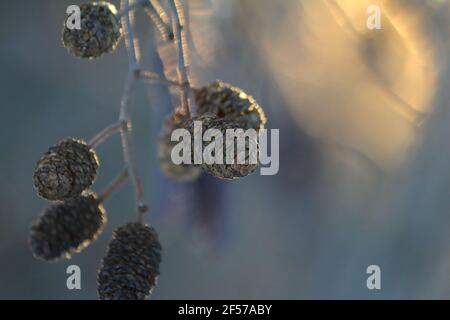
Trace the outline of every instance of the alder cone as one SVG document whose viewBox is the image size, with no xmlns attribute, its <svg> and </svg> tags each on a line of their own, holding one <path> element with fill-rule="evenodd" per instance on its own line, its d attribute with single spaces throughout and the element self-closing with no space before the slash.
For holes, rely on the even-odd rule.
<svg viewBox="0 0 450 320">
<path fill-rule="evenodd" d="M 226 120 L 232 120 L 245 130 L 251 128 L 257 130 L 264 128 L 267 121 L 264 111 L 254 98 L 246 93 L 241 89 L 233 86 L 220 80 L 217 80 L 199 89 L 194 89 L 196 103 L 198 107 L 198 113 L 201 115 L 209 112 L 215 114 L 218 118 Z"/>
<path fill-rule="evenodd" d="M 199 165 L 204 171 L 216 177 L 224 179 L 238 179 L 249 175 L 255 172 L 258 167 L 257 157 L 258 151 L 258 141 L 256 133 L 254 138 L 245 139 L 245 143 L 244 150 L 238 153 L 237 144 L 237 139 L 229 146 L 232 148 L 227 148 L 226 141 L 226 132 L 229 128 L 233 130 L 242 129 L 239 124 L 233 121 L 217 117 L 212 113 L 206 113 L 200 116 L 194 117 L 185 122 L 184 127 L 194 136 L 194 126 L 196 121 L 200 121 L 202 124 L 202 130 L 204 134 L 207 129 L 218 129 L 222 136 L 223 146 L 222 144 L 223 158 L 223 163 L 214 163 L 208 164 L 203 157 L 202 165 Z M 233 163 L 231 164 L 226 163 L 227 155 L 231 157 L 231 153 L 233 156 Z M 213 142 L 202 141 L 203 152 L 207 146 Z M 195 147 L 192 141 L 192 162 L 194 163 L 194 157 Z M 238 164 L 238 160 L 243 151 L 244 162 Z"/>
<path fill-rule="evenodd" d="M 33 178 L 34 186 L 38 194 L 42 197 L 48 200 L 66 200 L 78 196 L 92 185 L 96 177 L 99 165 L 98 159 L 95 151 L 88 146 L 84 141 L 70 138 L 64 140 L 57 145 L 51 147 L 37 163 Z"/>
<path fill-rule="evenodd" d="M 98 274 L 98 294 L 100 299 L 105 300 L 144 300 L 150 295 L 157 281 L 159 274 L 159 267 L 161 260 L 161 246 L 156 232 L 152 227 L 138 223 L 130 223 L 126 225 L 118 228 L 114 232 L 112 241 L 109 243 L 107 251 Z"/>
<path fill-rule="evenodd" d="M 160 168 L 164 175 L 173 180 L 179 182 L 188 182 L 193 181 L 199 178 L 202 172 L 200 168 L 191 164 L 174 164 L 171 157 L 172 149 L 178 142 L 171 141 L 172 132 L 176 129 L 182 128 L 182 123 L 186 120 L 186 116 L 182 114 L 181 110 L 177 109 L 166 118 L 161 129 L 158 144 L 158 156 L 160 164 Z"/>
<path fill-rule="evenodd" d="M 62 37 L 63 44 L 69 52 L 77 57 L 91 59 L 100 57 L 104 54 L 115 50 L 119 42 L 122 35 L 122 30 L 120 22 L 120 18 L 116 16 L 117 10 L 113 4 L 106 2 L 96 2 L 92 3 L 85 3 L 80 5 L 81 21 L 81 29 L 69 29 L 65 21 Z"/>
<path fill-rule="evenodd" d="M 32 225 L 29 240 L 30 247 L 35 257 L 47 261 L 55 261 L 61 259 L 69 259 L 73 252 L 79 252 L 87 246 L 98 237 L 107 221 L 106 213 L 103 207 L 99 202 L 96 194 L 92 193 L 85 193 L 84 195 L 62 202 L 54 204 L 47 208 L 43 212 Z"/>
</svg>

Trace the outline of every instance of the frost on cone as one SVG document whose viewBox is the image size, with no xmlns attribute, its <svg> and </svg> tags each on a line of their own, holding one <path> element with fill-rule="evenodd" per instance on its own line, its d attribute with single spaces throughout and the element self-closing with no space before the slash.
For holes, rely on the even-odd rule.
<svg viewBox="0 0 450 320">
<path fill-rule="evenodd" d="M 97 157 L 94 151 L 82 141 L 69 138 L 50 148 L 38 162 L 33 176 L 34 186 L 38 194 L 42 197 L 48 200 L 62 200 L 72 198 L 79 195 L 85 190 L 91 186 L 95 179 L 99 165 Z"/>
<path fill-rule="evenodd" d="M 62 38 L 63 43 L 69 52 L 78 57 L 83 58 L 97 58 L 104 54 L 115 50 L 118 44 L 122 34 L 120 19 L 116 16 L 117 10 L 115 6 L 107 2 L 96 2 L 92 3 L 80 4 L 81 22 L 81 29 L 69 29 L 66 21 L 64 26 Z"/>
<path fill-rule="evenodd" d="M 199 89 L 195 89 L 195 98 L 198 108 L 199 115 L 209 112 L 213 113 L 219 118 L 227 120 L 231 120 L 238 124 L 240 128 L 247 129 L 254 128 L 252 129 L 258 130 L 264 128 L 267 120 L 264 112 L 252 96 L 246 94 L 243 90 L 226 83 L 219 80 L 217 80 Z"/>
<path fill-rule="evenodd" d="M 235 138 L 230 145 L 230 148 L 227 147 L 227 136 L 226 132 L 229 128 L 233 130 L 242 129 L 239 124 L 233 121 L 220 118 L 211 113 L 206 113 L 200 116 L 194 117 L 185 122 L 184 126 L 194 137 L 194 121 L 201 121 L 203 134 L 209 129 L 218 129 L 221 133 L 223 143 L 222 148 L 223 156 L 219 157 L 224 160 L 222 164 L 216 162 L 209 165 L 205 160 L 204 153 L 208 145 L 214 143 L 215 137 L 210 141 L 203 141 L 202 150 L 203 148 L 203 160 L 200 167 L 207 172 L 219 178 L 226 179 L 236 179 L 247 176 L 255 172 L 258 167 L 257 157 L 258 151 L 258 145 L 257 134 L 252 138 L 246 138 L 243 150 L 239 151 L 237 144 L 238 139 Z M 194 164 L 195 145 L 192 141 L 192 160 Z M 244 159 L 243 163 L 239 163 L 238 160 L 243 153 Z M 228 157 L 233 159 L 233 163 L 227 163 L 226 160 Z"/>
<path fill-rule="evenodd" d="M 143 300 L 149 296 L 156 284 L 159 273 L 159 265 L 161 261 L 161 246 L 157 234 L 153 228 L 147 225 L 143 225 L 138 223 L 130 223 L 115 230 L 112 241 L 109 243 L 106 255 L 103 259 L 101 268 L 98 274 L 98 294 L 100 299 L 105 300 Z"/>
<path fill-rule="evenodd" d="M 158 151 L 158 159 L 159 157 L 161 171 L 170 179 L 180 182 L 188 182 L 197 179 L 202 173 L 201 169 L 193 165 L 185 164 L 174 164 L 171 157 L 172 149 L 179 142 L 172 142 L 171 137 L 173 130 L 181 128 L 186 116 L 182 114 L 181 109 L 176 109 L 164 122 L 159 136 Z"/>
<path fill-rule="evenodd" d="M 31 232 L 29 239 L 29 245 L 35 257 L 49 261 L 54 261 L 62 258 L 66 259 L 70 258 L 71 253 L 80 251 L 90 244 L 101 232 L 106 222 L 106 214 L 102 205 L 98 201 L 97 196 L 93 193 L 87 193 L 83 195 L 48 207 L 32 225 Z"/>
</svg>

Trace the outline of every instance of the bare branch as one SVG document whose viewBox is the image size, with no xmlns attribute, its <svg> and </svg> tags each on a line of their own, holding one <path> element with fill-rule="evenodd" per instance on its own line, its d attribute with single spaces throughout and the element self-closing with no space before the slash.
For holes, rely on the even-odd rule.
<svg viewBox="0 0 450 320">
<path fill-rule="evenodd" d="M 121 126 L 122 147 L 124 156 L 124 160 L 132 183 L 134 187 L 136 209 L 138 216 L 138 221 L 142 223 L 144 214 L 147 210 L 147 206 L 143 202 L 143 194 L 141 182 L 136 168 L 131 136 L 131 122 L 128 109 L 130 97 L 132 91 L 138 78 L 139 72 L 139 62 L 137 41 L 134 36 L 134 32 L 132 20 L 132 14 L 131 12 L 122 17 L 122 19 L 125 31 L 126 43 L 129 60 L 129 68 L 124 91 L 121 103 L 119 119 Z M 129 0 L 121 0 L 121 7 L 127 7 L 129 4 Z"/>
<path fill-rule="evenodd" d="M 129 100 L 131 92 L 137 80 L 136 73 L 130 68 L 126 82 L 123 96 L 121 104 L 120 115 L 119 119 L 121 123 L 121 129 L 122 145 L 124 157 L 124 161 L 127 167 L 133 186 L 134 186 L 136 210 L 138 215 L 138 219 L 141 223 L 143 220 L 143 214 L 147 211 L 147 207 L 143 202 L 143 194 L 141 182 L 136 166 L 135 162 L 131 136 L 131 122 L 128 111 Z"/>
<path fill-rule="evenodd" d="M 101 144 L 110 137 L 114 134 L 120 131 L 121 126 L 121 122 L 116 122 L 107 127 L 95 135 L 88 143 L 88 145 L 92 148 L 94 148 Z"/>
<path fill-rule="evenodd" d="M 99 197 L 99 202 L 101 203 L 108 199 L 114 191 L 116 191 L 123 183 L 127 178 L 128 176 L 128 171 L 129 170 L 125 169 L 105 188 L 105 189 Z"/>
<path fill-rule="evenodd" d="M 149 83 L 153 84 L 157 83 L 158 84 L 164 84 L 170 86 L 182 87 L 182 84 L 176 81 L 168 79 L 166 77 L 150 71 L 140 71 L 139 74 L 139 78 Z"/>
<path fill-rule="evenodd" d="M 148 5 L 148 0 L 135 0 L 137 1 L 133 3 L 126 6 L 121 6 L 121 7 L 120 11 L 115 15 L 120 18 L 126 15 L 131 11 L 136 9 L 137 7 L 142 6 L 144 7 Z"/>
<path fill-rule="evenodd" d="M 165 10 L 161 4 L 159 0 L 147 0 L 149 1 L 151 5 L 164 23 L 165 24 L 170 26 L 171 29 L 170 23 L 171 25 L 171 19 L 169 15 L 167 14 Z"/>
<path fill-rule="evenodd" d="M 184 21 L 184 17 L 183 8 L 181 4 L 178 0 L 169 0 L 169 5 L 171 13 L 172 19 L 172 27 L 174 32 L 174 36 L 175 44 L 177 48 L 178 62 L 177 74 L 178 74 L 179 81 L 182 85 L 180 88 L 180 94 L 181 106 L 186 113 L 190 115 L 191 111 L 188 98 L 189 96 L 190 87 L 188 75 L 188 69 L 186 61 L 187 57 L 186 46 L 183 39 L 185 39 L 182 21 Z"/>
<path fill-rule="evenodd" d="M 167 41 L 174 39 L 174 34 L 172 28 L 170 24 L 170 20 L 161 5 L 156 1 L 147 0 L 148 2 L 144 9 L 146 13 L 153 22 L 160 33 L 163 40 Z"/>
<path fill-rule="evenodd" d="M 139 68 L 139 58 L 140 60 L 139 44 L 137 39 L 134 33 L 134 12 L 129 12 L 122 17 L 122 23 L 124 30 L 125 38 L 125 42 L 129 58 L 130 68 L 136 72 Z M 128 7 L 130 2 L 134 3 L 133 0 L 121 0 L 121 7 Z"/>
</svg>

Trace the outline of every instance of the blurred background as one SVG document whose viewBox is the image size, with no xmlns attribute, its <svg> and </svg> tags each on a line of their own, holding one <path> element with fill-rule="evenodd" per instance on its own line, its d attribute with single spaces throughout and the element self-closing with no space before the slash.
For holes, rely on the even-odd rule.
<svg viewBox="0 0 450 320">
<path fill-rule="evenodd" d="M 241 88 L 256 98 L 268 114 L 268 128 L 280 128 L 280 172 L 274 176 L 254 176 L 231 182 L 203 176 L 197 183 L 179 184 L 167 180 L 159 170 L 156 142 L 163 118 L 172 110 L 168 90 L 165 86 L 139 84 L 132 100 L 133 134 L 147 201 L 152 208 L 145 220 L 158 230 L 163 247 L 161 275 L 152 299 L 209 299 L 450 298 L 450 1 L 441 0 L 188 0 L 187 20 L 190 33 L 192 74 L 197 86 L 218 78 Z M 27 246 L 30 225 L 47 203 L 36 196 L 31 182 L 35 164 L 48 147 L 69 136 L 86 139 L 116 120 L 128 63 L 123 42 L 117 51 L 98 60 L 86 61 L 74 58 L 63 47 L 60 40 L 67 6 L 83 1 L 19 0 L 2 2 L 0 25 L 0 93 L 2 105 L 0 111 L 0 299 L 96 299 L 96 272 L 114 228 L 135 218 L 132 188 L 127 182 L 106 204 L 109 222 L 103 234 L 88 248 L 68 261 L 51 264 L 35 260 Z M 93 190 L 101 191 L 123 167 L 119 138 L 115 137 L 97 149 L 102 165 Z M 137 13 L 137 31 L 141 40 L 142 62 L 145 69 L 162 72 L 162 64 L 155 47 L 155 30 L 144 13 Z M 66 268 L 73 263 L 82 269 L 82 289 L 71 291 L 66 288 Z M 382 11 L 382 30 L 369 30 L 366 26 L 368 5 L 378 4 Z M 366 289 L 366 268 L 373 263 L 381 268 L 381 290 Z"/>
</svg>

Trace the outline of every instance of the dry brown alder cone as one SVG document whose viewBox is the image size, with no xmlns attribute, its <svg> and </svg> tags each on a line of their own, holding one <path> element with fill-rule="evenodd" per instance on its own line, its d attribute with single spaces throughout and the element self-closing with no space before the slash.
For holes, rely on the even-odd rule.
<svg viewBox="0 0 450 320">
<path fill-rule="evenodd" d="M 234 164 L 226 164 L 227 153 L 231 151 L 226 148 L 226 129 L 241 129 L 240 125 L 233 121 L 217 117 L 211 113 L 206 113 L 202 115 L 194 117 L 185 122 L 184 126 L 190 133 L 193 138 L 194 136 L 194 121 L 201 121 L 203 134 L 209 129 L 217 129 L 222 133 L 223 147 L 223 164 L 214 163 L 212 164 L 207 164 L 204 158 L 200 167 L 208 173 L 223 179 L 238 179 L 249 175 L 255 172 L 258 167 L 258 163 L 252 163 L 250 160 L 250 152 L 252 148 L 257 154 L 258 150 L 258 139 L 245 139 L 245 162 L 241 164 L 238 163 L 238 154 L 236 146 L 236 138 L 231 146 L 234 147 Z M 207 142 L 203 141 L 203 152 L 207 146 L 213 142 L 209 141 Z M 194 163 L 194 144 L 192 141 L 192 163 Z"/>
<path fill-rule="evenodd" d="M 112 241 L 109 243 L 107 251 L 98 274 L 98 294 L 100 299 L 105 300 L 142 300 L 148 297 L 156 284 L 159 273 L 159 267 L 161 260 L 161 246 L 156 232 L 152 227 L 138 223 L 130 223 L 126 225 L 118 228 L 114 232 Z"/>
<path fill-rule="evenodd" d="M 40 196 L 48 200 L 63 200 L 72 198 L 77 196 L 90 187 L 94 181 L 96 177 L 99 165 L 98 159 L 94 150 L 89 147 L 84 141 L 68 138 L 56 145 L 51 147 L 37 163 L 33 178 L 35 189 Z"/>
<path fill-rule="evenodd" d="M 187 117 L 183 113 L 180 109 L 176 109 L 173 113 L 168 116 L 164 122 L 160 133 L 158 145 L 158 155 L 161 171 L 169 178 L 178 182 L 187 182 L 195 180 L 200 176 L 202 172 L 200 168 L 196 166 L 188 164 L 182 164 L 178 165 L 174 164 L 171 158 L 171 154 L 173 147 L 179 142 L 172 142 L 171 139 L 172 132 L 177 129 L 182 128 L 182 126 Z"/>
<path fill-rule="evenodd" d="M 227 120 L 232 120 L 245 130 L 251 128 L 257 130 L 264 128 L 267 120 L 263 110 L 252 96 L 245 93 L 242 89 L 238 88 L 219 80 L 217 80 L 199 89 L 194 89 L 196 103 L 198 107 L 198 114 L 202 115 L 208 112 L 215 114 L 219 118 Z"/>
<path fill-rule="evenodd" d="M 90 244 L 101 232 L 107 220 L 105 211 L 103 207 L 99 202 L 96 194 L 92 193 L 85 193 L 84 195 L 62 202 L 54 204 L 47 208 L 43 212 L 32 225 L 29 240 L 30 247 L 35 257 L 41 259 L 48 261 L 54 261 L 60 259 L 66 259 L 70 258 L 71 253 L 80 251 Z"/>
<path fill-rule="evenodd" d="M 115 50 L 120 40 L 122 34 L 122 30 L 120 22 L 120 18 L 116 16 L 117 10 L 115 6 L 107 2 L 96 2 L 92 3 L 80 4 L 81 22 L 81 29 L 69 29 L 65 23 L 62 36 L 63 43 L 69 52 L 78 57 L 83 58 L 97 58 L 104 54 Z"/>
</svg>

